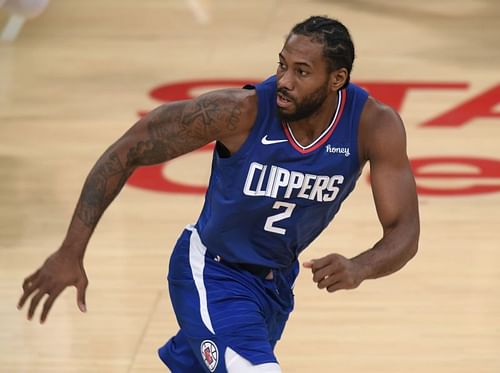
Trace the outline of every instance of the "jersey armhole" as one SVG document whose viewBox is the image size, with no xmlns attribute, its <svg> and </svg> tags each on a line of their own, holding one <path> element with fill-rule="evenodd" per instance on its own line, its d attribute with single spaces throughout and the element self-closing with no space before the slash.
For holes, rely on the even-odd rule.
<svg viewBox="0 0 500 373">
<path fill-rule="evenodd" d="M 353 152 L 356 162 L 356 167 L 361 175 L 363 168 L 362 160 L 359 156 L 359 137 L 361 122 L 361 115 L 365 107 L 365 105 L 369 95 L 367 91 L 361 87 L 351 83 L 349 86 L 350 90 L 352 91 L 350 95 L 352 101 L 351 108 L 354 112 L 352 119 L 352 123 L 354 124 L 354 132 L 352 141 L 355 146 L 355 152 Z"/>
<path fill-rule="evenodd" d="M 254 85 L 248 84 L 242 88 L 249 90 L 255 90 L 257 97 L 257 113 L 256 118 L 249 133 L 247 137 L 239 149 L 235 153 L 231 154 L 223 144 L 216 142 L 216 146 L 214 152 L 221 163 L 221 164 L 233 162 L 246 156 L 251 149 L 255 143 L 255 138 L 257 138 L 262 126 L 263 118 L 264 114 L 261 105 L 260 101 L 265 99 L 265 94 Z"/>
</svg>

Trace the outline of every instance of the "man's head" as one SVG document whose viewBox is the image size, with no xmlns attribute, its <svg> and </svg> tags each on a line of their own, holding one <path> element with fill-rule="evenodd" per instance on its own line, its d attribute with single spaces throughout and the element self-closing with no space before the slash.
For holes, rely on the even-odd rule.
<svg viewBox="0 0 500 373">
<path fill-rule="evenodd" d="M 342 23 L 337 20 L 321 16 L 313 16 L 294 26 L 290 33 L 289 38 L 292 34 L 299 35 L 308 36 L 314 41 L 323 44 L 323 52 L 328 64 L 329 72 L 344 68 L 348 71 L 346 82 L 341 88 L 343 88 L 349 83 L 350 75 L 355 57 L 355 49 L 351 37 L 347 28 Z"/>
<path fill-rule="evenodd" d="M 354 57 L 354 47 L 349 33 L 346 27 L 338 21 L 325 17 L 313 16 L 293 27 L 279 56 L 280 60 L 277 71 L 278 85 L 278 111 L 282 118 L 289 121 L 299 120 L 308 117 L 322 106 L 328 96 L 335 95 L 338 90 L 344 88 L 349 83 Z"/>
</svg>

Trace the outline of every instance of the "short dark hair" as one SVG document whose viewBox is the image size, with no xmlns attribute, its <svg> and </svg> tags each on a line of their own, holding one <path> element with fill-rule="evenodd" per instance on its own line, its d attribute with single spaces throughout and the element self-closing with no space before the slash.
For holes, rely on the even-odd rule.
<svg viewBox="0 0 500 373">
<path fill-rule="evenodd" d="M 354 45 L 348 30 L 340 21 L 323 16 L 312 16 L 304 21 L 295 25 L 289 34 L 305 35 L 311 38 L 311 39 L 324 45 L 324 55 L 327 61 L 330 72 L 342 68 L 346 68 L 348 72 L 347 80 L 343 87 L 347 86 L 350 80 L 350 75 L 355 57 Z"/>
</svg>

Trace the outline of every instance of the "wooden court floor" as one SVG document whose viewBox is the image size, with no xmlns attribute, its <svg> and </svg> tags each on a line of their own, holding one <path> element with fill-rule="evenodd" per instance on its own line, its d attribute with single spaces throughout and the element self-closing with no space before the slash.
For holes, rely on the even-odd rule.
<svg viewBox="0 0 500 373">
<path fill-rule="evenodd" d="M 178 329 L 166 288 L 167 265 L 172 246 L 184 225 L 195 222 L 203 201 L 202 190 L 209 173 L 210 152 L 198 151 L 160 167 L 153 176 L 160 191 L 143 186 L 147 177 L 139 174 L 136 185 L 127 185 L 102 220 L 88 248 L 85 264 L 90 281 L 87 297 L 88 314 L 78 312 L 74 288 L 60 296 L 45 326 L 28 320 L 16 308 L 23 278 L 35 270 L 62 240 L 85 176 L 101 152 L 137 120 L 139 113 L 151 109 L 169 97 L 183 98 L 215 87 L 262 79 L 273 73 L 285 35 L 294 24 L 313 14 L 326 14 L 347 23 L 358 49 L 352 79 L 364 85 L 373 95 L 397 108 L 406 124 L 409 151 L 419 187 L 422 230 L 419 255 L 394 276 L 366 282 L 357 290 L 328 294 L 316 289 L 307 270 L 300 274 L 296 288 L 296 307 L 277 351 L 284 372 L 457 373 L 500 373 L 500 47 L 500 3 L 495 0 L 390 1 L 348 0 L 265 0 L 243 1 L 215 0 L 102 0 L 54 0 L 43 15 L 27 23 L 15 43 L 0 45 L 0 372 L 165 372 L 155 351 Z M 381 234 L 365 172 L 332 226 L 300 257 L 304 260 L 336 252 L 350 257 L 374 244 Z M 7 18 L 0 12 L 0 28 Z"/>
</svg>

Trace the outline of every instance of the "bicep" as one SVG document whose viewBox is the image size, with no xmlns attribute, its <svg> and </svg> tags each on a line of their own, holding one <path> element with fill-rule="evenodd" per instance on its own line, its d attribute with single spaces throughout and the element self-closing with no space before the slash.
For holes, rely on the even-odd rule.
<svg viewBox="0 0 500 373">
<path fill-rule="evenodd" d="M 245 97 L 241 94 L 240 90 L 222 90 L 205 94 L 195 99 L 165 104 L 153 110 L 140 120 L 118 141 L 121 151 L 126 159 L 127 164 L 133 167 L 160 163 L 192 151 L 213 141 L 227 138 L 242 131 L 246 123 Z"/>
<path fill-rule="evenodd" d="M 378 216 L 384 230 L 403 224 L 416 224 L 418 220 L 418 207 L 415 181 L 406 152 L 406 136 L 402 122 L 394 112 L 383 116 L 379 119 L 386 122 L 376 124 L 377 130 L 370 147 L 370 159 L 371 185 Z"/>
</svg>

